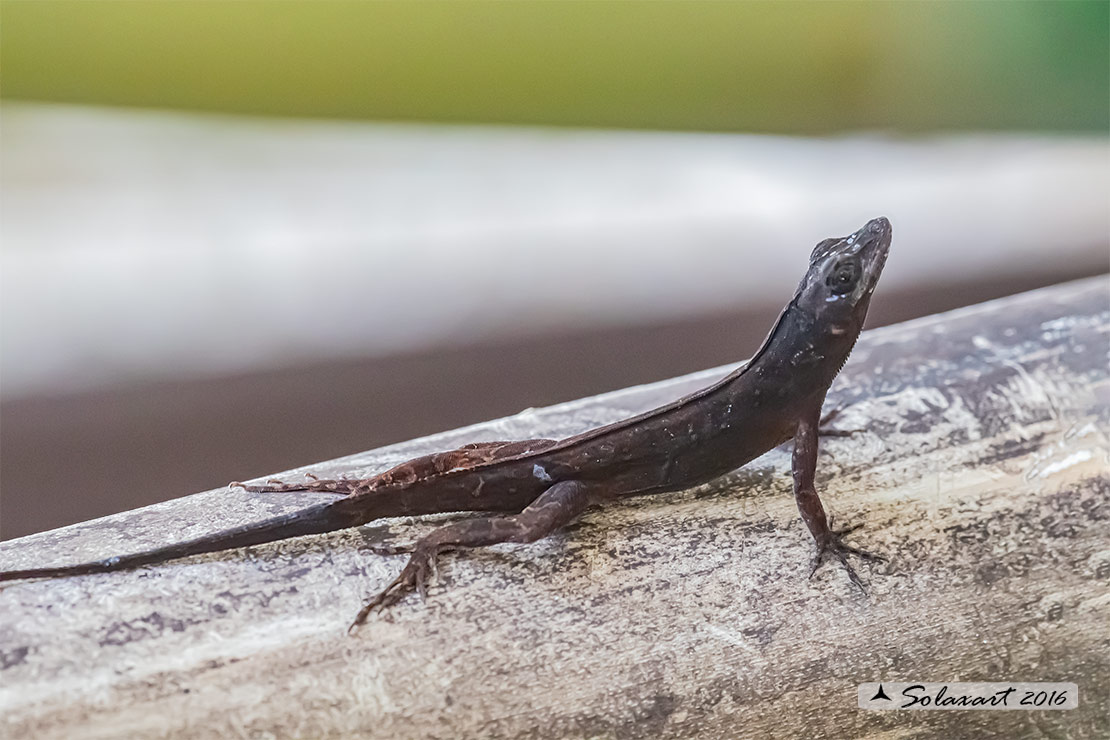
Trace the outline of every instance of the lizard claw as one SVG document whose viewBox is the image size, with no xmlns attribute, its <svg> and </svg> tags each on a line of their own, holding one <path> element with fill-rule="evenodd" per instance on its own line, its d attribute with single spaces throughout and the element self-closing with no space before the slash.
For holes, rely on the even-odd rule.
<svg viewBox="0 0 1110 740">
<path fill-rule="evenodd" d="M 409 561 L 398 577 L 381 592 L 362 607 L 348 629 L 348 634 L 353 634 L 358 627 L 365 622 L 369 615 L 376 610 L 380 613 L 397 603 L 409 593 L 415 590 L 425 601 L 427 597 L 427 583 L 429 575 L 435 573 L 437 553 L 436 549 L 415 548 Z"/>
<path fill-rule="evenodd" d="M 846 544 L 841 540 L 844 536 L 861 528 L 861 524 L 839 530 L 829 530 L 827 536 L 818 541 L 818 552 L 814 560 L 809 576 L 811 578 L 829 555 L 835 557 L 845 569 L 851 582 L 865 594 L 867 594 L 866 586 L 848 560 L 847 555 L 851 554 L 870 562 L 887 562 L 887 558 Z"/>
</svg>

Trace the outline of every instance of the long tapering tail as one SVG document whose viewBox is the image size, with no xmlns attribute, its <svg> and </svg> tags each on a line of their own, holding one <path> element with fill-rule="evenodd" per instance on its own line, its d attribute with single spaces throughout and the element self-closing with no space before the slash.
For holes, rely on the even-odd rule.
<svg viewBox="0 0 1110 740">
<path fill-rule="evenodd" d="M 364 523 L 378 516 L 368 511 L 371 507 L 368 501 L 351 498 L 345 498 L 302 509 L 292 513 L 183 542 L 137 553 L 73 565 L 0 572 L 0 582 L 36 578 L 52 578 L 124 570 L 199 554 L 232 549 L 343 529 Z"/>
</svg>

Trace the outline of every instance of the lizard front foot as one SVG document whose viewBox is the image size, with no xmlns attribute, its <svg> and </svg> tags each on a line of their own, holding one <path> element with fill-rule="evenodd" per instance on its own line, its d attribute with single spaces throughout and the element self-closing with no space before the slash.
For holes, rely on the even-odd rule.
<svg viewBox="0 0 1110 740">
<path fill-rule="evenodd" d="M 409 561 L 397 578 L 393 581 L 379 594 L 362 607 L 347 630 L 349 634 L 353 633 L 367 618 L 374 610 L 381 612 L 400 601 L 405 596 L 415 590 L 425 601 L 427 596 L 426 584 L 430 576 L 435 577 L 437 573 L 436 560 L 439 553 L 437 548 L 417 547 L 411 550 L 412 554 Z M 406 548 L 374 548 L 386 554 L 409 551 Z"/>
<path fill-rule="evenodd" d="M 388 556 L 404 554 L 410 554 L 416 552 L 416 544 L 409 545 L 379 545 L 369 546 L 368 549 L 375 554 L 380 555 Z"/>
<path fill-rule="evenodd" d="M 829 426 L 835 418 L 839 416 L 844 407 L 834 407 L 819 419 L 817 434 L 821 437 L 851 437 L 857 434 L 863 433 L 867 430 L 861 429 L 840 429 Z"/>
<path fill-rule="evenodd" d="M 845 544 L 842 538 L 846 535 L 859 529 L 863 526 L 857 525 L 840 530 L 827 529 L 827 534 L 817 542 L 818 549 L 810 573 L 811 579 L 821 564 L 831 555 L 839 560 L 846 571 L 851 582 L 865 594 L 867 590 L 863 582 L 848 560 L 847 555 L 852 554 L 857 556 L 866 561 L 882 563 L 888 561 L 885 557 Z"/>
</svg>

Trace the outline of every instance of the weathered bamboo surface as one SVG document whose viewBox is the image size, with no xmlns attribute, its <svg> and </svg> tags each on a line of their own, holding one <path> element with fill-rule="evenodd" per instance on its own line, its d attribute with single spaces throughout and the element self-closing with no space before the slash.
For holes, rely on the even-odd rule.
<svg viewBox="0 0 1110 740">
<path fill-rule="evenodd" d="M 862 569 L 871 589 L 864 597 L 831 565 L 807 580 L 812 547 L 790 497 L 788 450 L 779 449 L 713 484 L 683 493 L 640 499 L 589 512 L 563 535 L 537 543 L 448 556 L 426 605 L 411 598 L 351 638 L 344 631 L 361 600 L 393 578 L 404 560 L 368 553 L 370 542 L 410 540 L 434 526 L 432 521 L 393 520 L 357 530 L 191 559 L 133 572 L 13 585 L 0 593 L 0 729 L 11 738 L 202 737 L 406 738 L 553 737 L 1104 737 L 1110 734 L 1110 417 L 1110 285 L 1099 277 L 866 333 L 830 394 L 830 404 L 844 408 L 835 425 L 864 432 L 823 442 L 818 472 L 823 499 L 841 524 L 864 524 L 849 540 L 889 555 L 891 563 Z M 64 563 L 132 551 L 289 511 L 315 498 L 308 494 L 267 495 L 218 490 L 8 543 L 0 551 L 2 568 Z M 565 435 L 651 407 L 719 377 L 720 369 L 540 410 L 311 467 L 317 475 L 369 474 L 413 455 L 477 439 Z M 856 684 L 879 680 L 1073 681 L 1080 686 L 1080 709 L 1067 712 L 861 712 L 856 707 Z"/>
</svg>

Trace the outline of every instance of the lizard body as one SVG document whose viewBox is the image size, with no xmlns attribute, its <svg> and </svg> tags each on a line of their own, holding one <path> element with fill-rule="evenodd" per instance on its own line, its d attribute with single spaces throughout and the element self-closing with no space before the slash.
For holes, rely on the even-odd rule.
<svg viewBox="0 0 1110 740">
<path fill-rule="evenodd" d="M 132 568 L 196 554 L 219 551 L 356 526 L 382 517 L 468 511 L 489 512 L 493 515 L 451 523 L 433 531 L 410 548 L 411 559 L 397 579 L 362 608 L 351 627 L 359 625 L 374 608 L 386 608 L 414 589 L 425 594 L 425 583 L 439 553 L 454 548 L 534 541 L 567 524 L 590 504 L 617 497 L 684 489 L 713 479 L 794 438 L 792 469 L 797 506 L 818 547 L 818 564 L 829 553 L 839 559 L 856 585 L 863 587 L 845 554 L 876 557 L 845 544 L 829 524 L 814 486 L 820 411 L 829 387 L 846 360 L 860 332 L 891 241 L 891 226 L 885 218 L 876 218 L 848 237 L 821 241 L 812 252 L 809 267 L 797 291 L 752 359 L 717 383 L 651 411 L 567 438 L 477 443 L 411 460 L 368 479 L 313 480 L 303 483 L 232 484 L 257 492 L 305 490 L 347 494 L 342 498 L 271 519 L 144 552 L 75 565 L 0 572 L 0 581 L 71 576 Z"/>
</svg>

